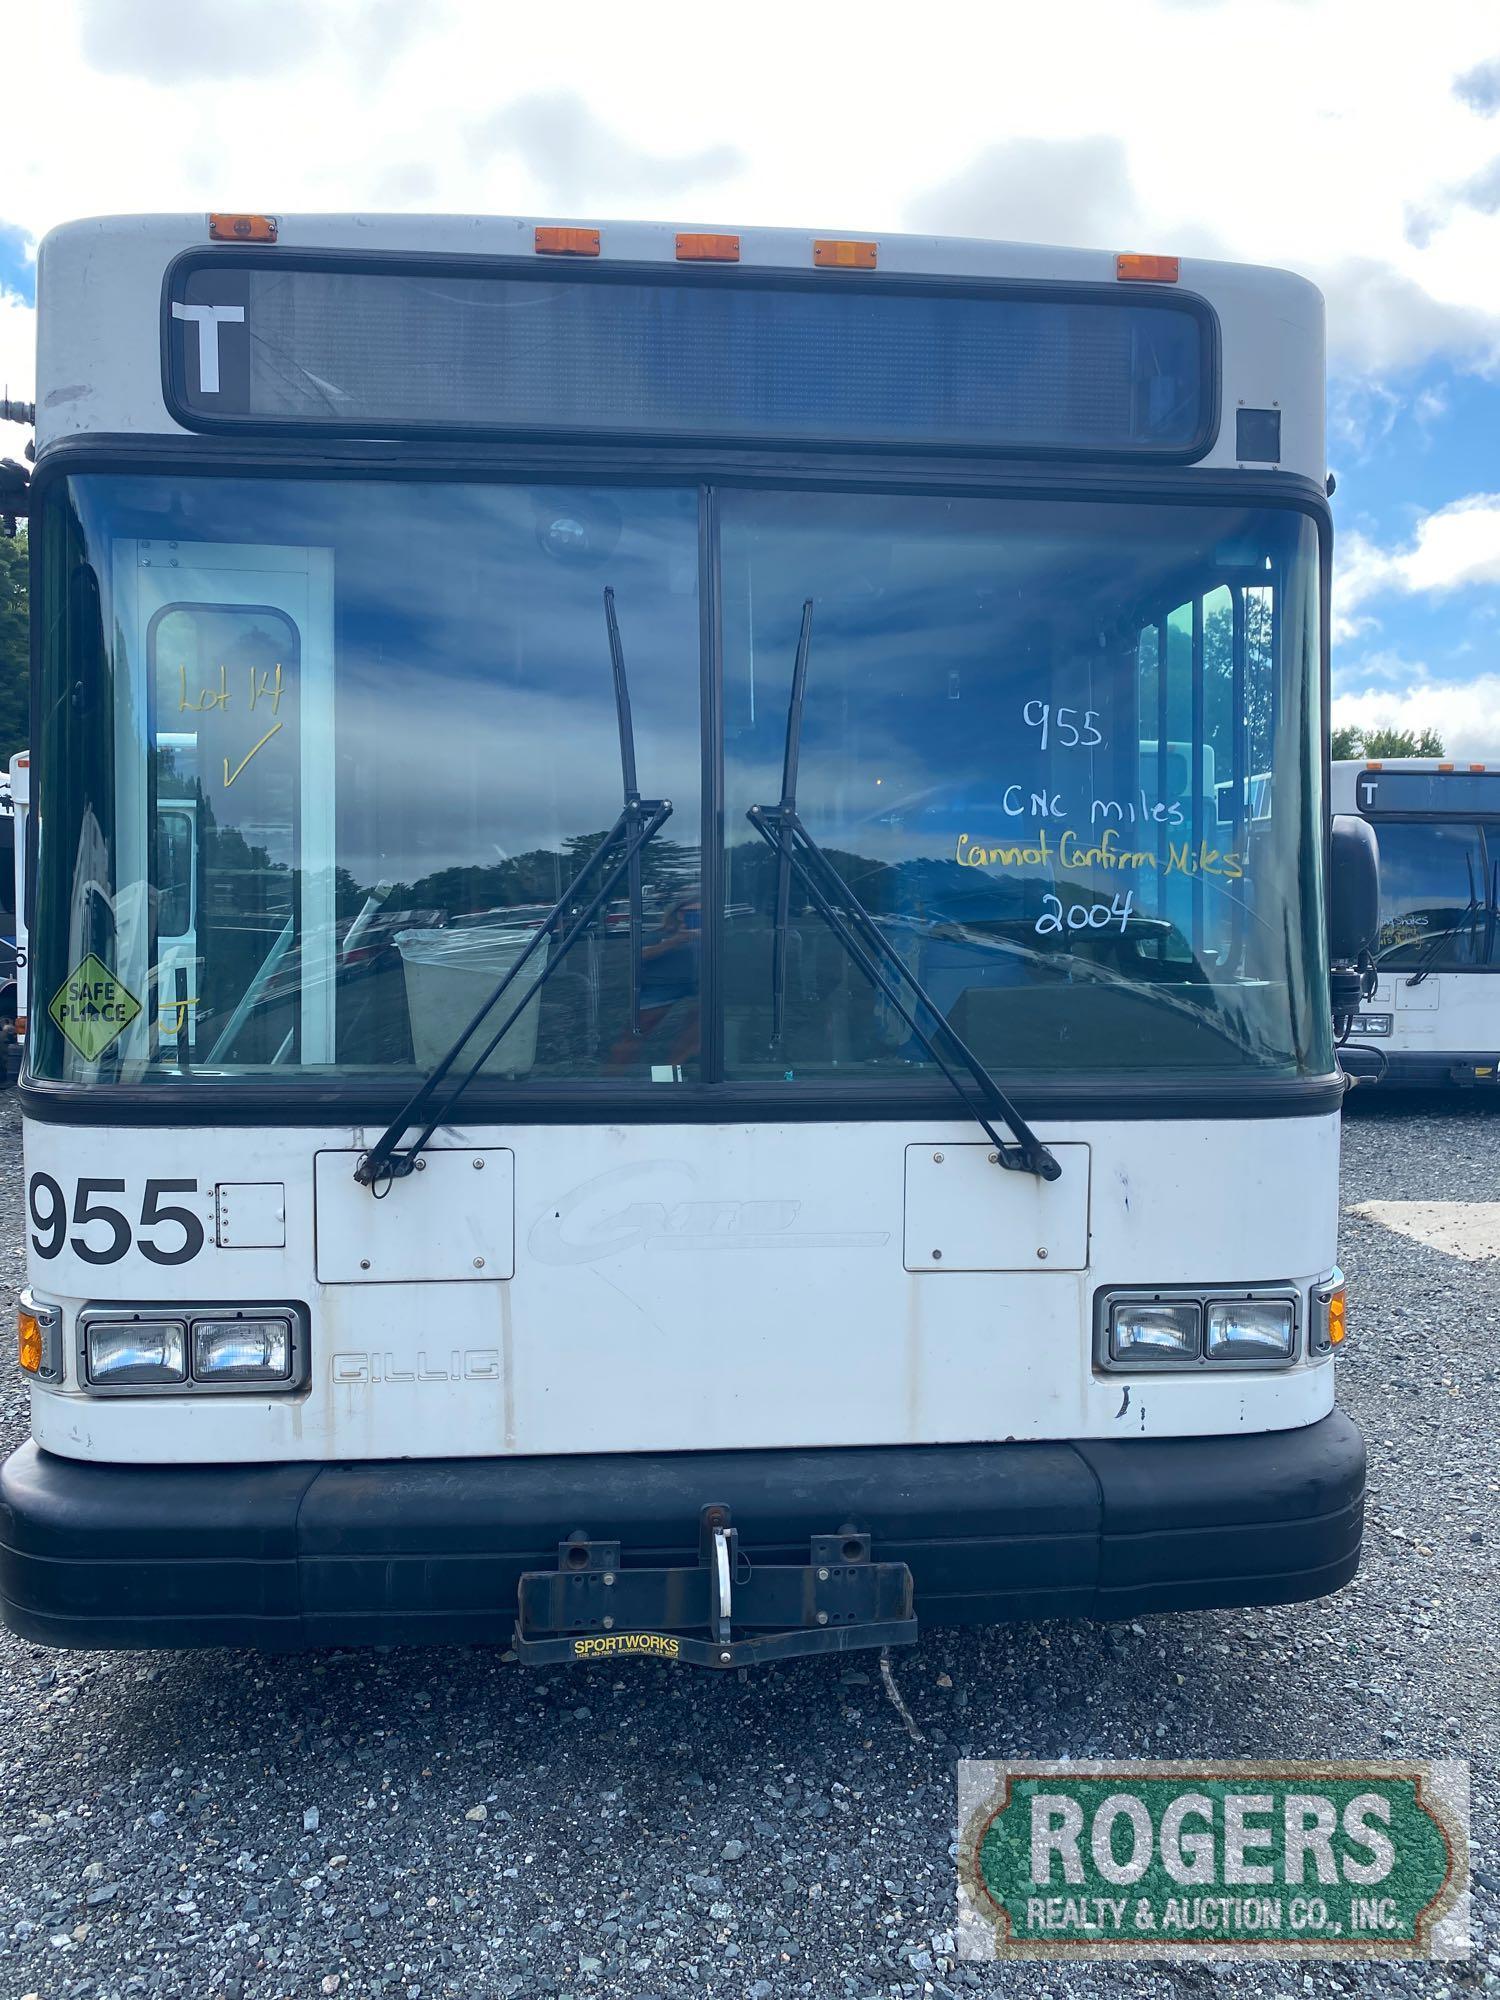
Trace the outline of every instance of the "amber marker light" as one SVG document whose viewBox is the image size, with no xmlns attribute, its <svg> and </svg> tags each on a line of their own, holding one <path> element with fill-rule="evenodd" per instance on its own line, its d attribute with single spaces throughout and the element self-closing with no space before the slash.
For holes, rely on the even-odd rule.
<svg viewBox="0 0 1500 2000">
<path fill-rule="evenodd" d="M 1176 256 L 1129 253 L 1121 253 L 1116 256 L 1116 280 L 1136 282 L 1177 283 L 1180 276 L 1180 259 Z"/>
<path fill-rule="evenodd" d="M 61 1380 L 61 1314 L 55 1306 L 38 1304 L 28 1291 L 21 1293 L 17 1318 L 19 1365 L 22 1371 L 41 1381 L 56 1383 Z"/>
<path fill-rule="evenodd" d="M 278 224 L 276 219 L 265 215 L 211 212 L 208 216 L 208 232 L 211 240 L 218 241 L 273 243 L 278 239 Z"/>
<path fill-rule="evenodd" d="M 703 233 L 677 233 L 675 240 L 675 254 L 679 261 L 704 261 L 737 263 L 740 259 L 740 239 L 738 235 Z"/>
<path fill-rule="evenodd" d="M 535 249 L 538 254 L 552 255 L 596 257 L 600 255 L 601 245 L 600 231 L 596 228 L 544 226 L 535 228 Z"/>
<path fill-rule="evenodd" d="M 1343 1272 L 1336 1267 L 1327 1280 L 1315 1288 L 1313 1299 L 1313 1317 L 1310 1332 L 1310 1352 L 1313 1359 L 1337 1352 L 1345 1342 L 1347 1331 L 1347 1294 Z"/>
<path fill-rule="evenodd" d="M 39 1374 L 43 1358 L 43 1339 L 41 1325 L 35 1313 L 23 1307 L 18 1312 L 18 1360 L 21 1370 L 31 1374 Z"/>
<path fill-rule="evenodd" d="M 831 268 L 873 270 L 877 267 L 878 249 L 876 242 L 840 239 L 815 239 L 813 245 L 813 262 L 816 267 Z"/>
</svg>

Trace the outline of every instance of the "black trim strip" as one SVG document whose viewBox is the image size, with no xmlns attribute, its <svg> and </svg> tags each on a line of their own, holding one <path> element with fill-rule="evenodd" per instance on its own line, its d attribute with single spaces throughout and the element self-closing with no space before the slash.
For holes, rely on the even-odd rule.
<svg viewBox="0 0 1500 2000">
<path fill-rule="evenodd" d="M 189 248 L 173 259 L 164 273 L 160 309 L 161 386 L 165 409 L 183 428 L 202 434 L 348 437 L 353 428 L 346 424 L 207 415 L 191 409 L 173 371 L 172 304 L 182 302 L 180 279 L 200 268 L 246 268 L 279 272 L 298 270 L 370 275 L 505 279 L 540 283 L 625 284 L 679 288 L 853 293 L 868 298 L 883 295 L 1101 304 L 1111 309 L 1147 306 L 1195 319 L 1199 331 L 1203 421 L 1190 445 L 1166 448 L 1143 446 L 1108 452 L 1085 448 L 983 445 L 944 447 L 955 456 L 1017 458 L 1048 463 L 1193 464 L 1212 451 L 1219 437 L 1222 400 L 1222 345 L 1218 315 L 1200 294 L 1140 284 L 1004 280 L 880 272 L 870 274 L 763 266 L 614 261 L 594 263 L 543 257 L 466 256 L 449 253 L 366 253 L 234 246 Z M 413 422 L 381 423 L 379 435 L 407 439 L 490 437 L 522 440 L 570 435 L 560 428 L 433 425 Z M 841 439 L 806 442 L 807 451 L 903 455 L 935 448 L 883 438 L 864 447 Z M 686 440 L 690 445 L 735 450 L 763 449 L 764 440 L 707 435 Z M 644 437 L 623 431 L 607 433 L 611 443 L 628 445 Z"/>
<path fill-rule="evenodd" d="M 842 1079 L 830 1084 L 800 1080 L 793 1086 L 749 1082 L 688 1085 L 532 1083 L 525 1093 L 474 1084 L 464 1105 L 462 1127 L 546 1125 L 768 1124 L 884 1122 L 952 1124 L 966 1122 L 949 1090 L 928 1084 Z M 23 1113 L 40 1123 L 140 1127 L 384 1125 L 409 1093 L 410 1080 L 301 1085 L 225 1084 L 193 1073 L 156 1086 L 72 1084 L 38 1080 L 28 1072 L 19 1087 Z M 1295 1119 L 1337 1111 L 1345 1094 L 1341 1076 L 1186 1079 L 1174 1075 L 1106 1080 L 1096 1074 L 1085 1080 L 1003 1080 L 1027 1121 L 1136 1122 L 1154 1120 Z"/>
<path fill-rule="evenodd" d="M 1212 468 L 1185 470 L 1154 465 L 1068 465 L 945 457 L 941 454 L 880 461 L 853 454 L 702 448 L 431 439 L 420 453 L 396 441 L 336 439 L 265 439 L 104 433 L 65 438 L 40 453 L 33 475 L 33 512 L 47 480 L 85 471 L 147 475 L 154 471 L 240 477 L 287 477 L 298 473 L 400 480 L 496 478 L 623 485 L 654 483 L 900 493 L 1137 502 L 1164 505 L 1290 506 L 1312 515 L 1331 533 L 1332 511 L 1322 485 L 1300 473 Z"/>
</svg>

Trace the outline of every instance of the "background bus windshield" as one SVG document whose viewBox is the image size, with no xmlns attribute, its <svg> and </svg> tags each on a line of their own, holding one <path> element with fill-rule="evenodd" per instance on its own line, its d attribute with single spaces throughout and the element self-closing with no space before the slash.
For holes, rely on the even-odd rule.
<svg viewBox="0 0 1500 2000">
<path fill-rule="evenodd" d="M 539 928 L 619 809 L 622 788 L 602 593 L 614 590 L 630 677 L 641 790 L 673 801 L 673 816 L 645 853 L 643 934 L 633 983 L 626 903 L 617 895 L 493 1056 L 490 1079 L 630 1084 L 923 1077 L 931 1062 L 795 887 L 786 920 L 786 1019 L 772 1031 L 775 863 L 744 815 L 778 796 L 792 664 L 804 600 L 815 605 L 799 793 L 804 820 L 903 958 L 997 1075 L 1320 1074 L 1330 1067 L 1319 944 L 1318 567 L 1314 525 L 1295 511 L 852 493 L 682 489 L 80 476 L 54 486 L 41 524 L 46 601 L 42 757 L 49 775 L 33 1061 L 39 1076 L 105 1082 L 406 1076 L 430 1065 Z M 705 566 L 721 610 L 716 657 L 702 658 Z M 714 685 L 723 740 L 705 745 L 700 687 Z M 703 896 L 703 825 L 723 839 Z"/>
</svg>

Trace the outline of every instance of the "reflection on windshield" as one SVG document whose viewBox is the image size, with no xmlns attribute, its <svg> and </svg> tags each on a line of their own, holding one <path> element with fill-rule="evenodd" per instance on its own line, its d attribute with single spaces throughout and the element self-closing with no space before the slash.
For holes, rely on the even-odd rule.
<svg viewBox="0 0 1500 2000">
<path fill-rule="evenodd" d="M 1381 921 L 1376 957 L 1383 968 L 1423 973 L 1472 969 L 1500 962 L 1500 926 L 1497 920 L 1497 873 L 1500 869 L 1500 832 L 1474 824 L 1449 822 L 1380 822 L 1377 828 L 1381 869 Z"/>
<path fill-rule="evenodd" d="M 360 484 L 83 479 L 48 518 L 48 557 L 78 615 L 60 623 L 51 671 L 87 688 L 87 703 L 54 708 L 52 755 L 77 786 L 78 849 L 51 848 L 58 875 L 45 905 L 66 913 L 66 929 L 41 943 L 56 988 L 94 951 L 139 1009 L 109 1040 L 46 1023 L 37 1055 L 56 1074 L 128 1078 L 172 1071 L 291 1080 L 307 1071 L 429 1069 L 561 902 L 539 962 L 545 965 L 569 919 L 568 890 L 621 808 L 621 762 L 603 592 L 615 588 L 627 634 L 640 784 L 674 803 L 671 825 L 642 851 L 639 1004 L 633 1013 L 628 891 L 606 907 L 485 1063 L 490 1076 L 678 1082 L 695 1073 L 699 1050 L 698 498 L 695 492 Z"/>
<path fill-rule="evenodd" d="M 800 798 L 807 828 L 952 1024 L 996 1075 L 1328 1070 L 1314 875 L 1322 803 L 1314 754 L 1318 640 L 1316 535 L 1296 512 L 727 490 L 716 562 L 723 622 L 723 900 L 701 897 L 700 502 L 696 490 L 85 476 L 56 484 L 40 523 L 47 616 L 41 755 L 52 778 L 42 877 L 34 1063 L 41 1076 L 126 1081 L 197 1073 L 254 1083 L 347 1074 L 414 1078 L 433 1063 L 540 930 L 566 926 L 570 886 L 620 810 L 620 752 L 601 593 L 614 590 L 627 637 L 640 788 L 675 808 L 642 855 L 639 978 L 632 982 L 629 902 L 622 886 L 485 1063 L 492 1078 L 678 1084 L 704 1076 L 699 998 L 706 953 L 717 961 L 723 1077 L 795 1086 L 802 1078 L 921 1075 L 931 1062 L 888 1001 L 868 987 L 803 897 L 787 913 L 785 1034 L 772 1036 L 775 860 L 744 821 L 749 804 L 776 796 L 800 606 L 815 597 L 820 641 L 805 710 Z"/>
<path fill-rule="evenodd" d="M 820 643 L 807 694 L 799 797 L 808 829 L 947 1016 L 995 1072 L 1312 1066 L 1322 1048 L 1313 977 L 1319 950 L 1303 888 L 1317 791 L 1306 748 L 1318 644 L 1311 528 L 1291 515 L 879 497 L 729 495 L 723 498 L 727 822 L 733 831 L 752 802 L 775 794 L 787 680 L 803 597 L 813 591 Z M 778 1040 L 767 1007 L 774 936 L 774 860 L 757 841 L 732 839 L 727 856 L 725 971 L 727 1073 L 783 1077 L 910 1068 L 924 1061 L 903 1023 L 853 974 L 805 901 L 790 912 L 786 1030 Z"/>
</svg>

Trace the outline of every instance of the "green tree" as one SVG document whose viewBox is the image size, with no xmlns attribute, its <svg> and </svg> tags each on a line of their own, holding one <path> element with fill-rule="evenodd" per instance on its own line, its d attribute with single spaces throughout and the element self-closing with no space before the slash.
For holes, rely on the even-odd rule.
<svg viewBox="0 0 1500 2000">
<path fill-rule="evenodd" d="M 13 538 L 0 537 L 0 772 L 7 768 L 11 757 L 27 745 L 29 737 L 29 622 L 27 585 L 28 545 L 24 531 Z"/>
<path fill-rule="evenodd" d="M 1334 729 L 1331 736 L 1331 754 L 1334 760 L 1409 757 L 1442 758 L 1445 750 L 1443 740 L 1433 728 L 1425 727 L 1419 731 L 1386 727 L 1365 728 L 1357 723 Z"/>
</svg>

